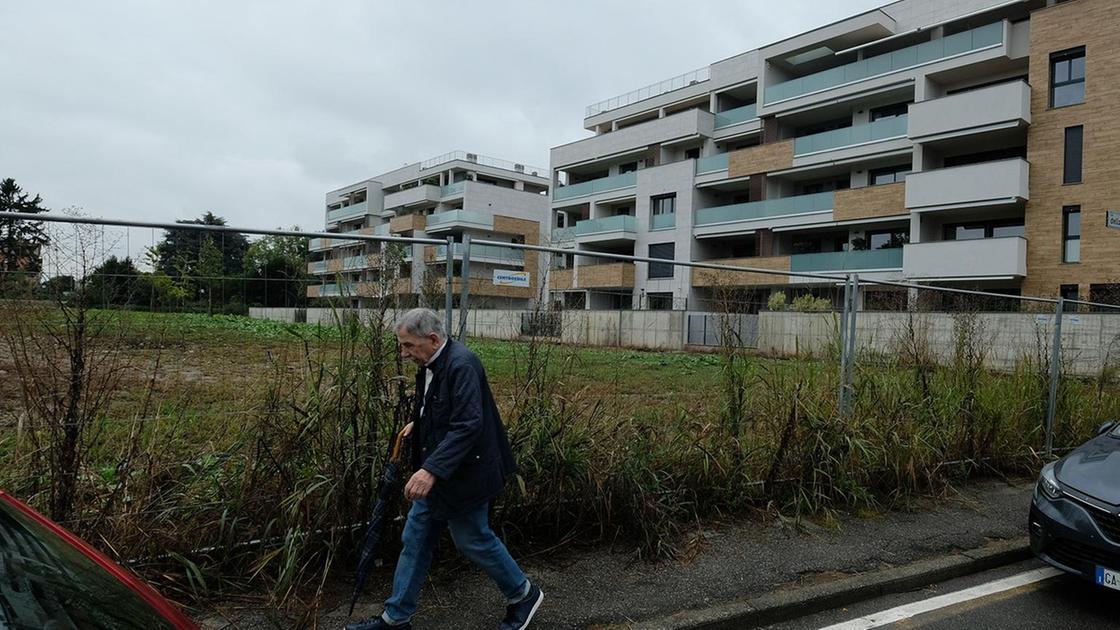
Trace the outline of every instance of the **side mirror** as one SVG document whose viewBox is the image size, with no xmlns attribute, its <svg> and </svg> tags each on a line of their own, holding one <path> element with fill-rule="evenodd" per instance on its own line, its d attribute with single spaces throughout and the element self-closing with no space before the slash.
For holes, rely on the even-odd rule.
<svg viewBox="0 0 1120 630">
<path fill-rule="evenodd" d="M 1102 435 L 1111 431 L 1117 427 L 1117 421 L 1107 421 L 1101 425 L 1098 429 L 1098 435 Z"/>
</svg>

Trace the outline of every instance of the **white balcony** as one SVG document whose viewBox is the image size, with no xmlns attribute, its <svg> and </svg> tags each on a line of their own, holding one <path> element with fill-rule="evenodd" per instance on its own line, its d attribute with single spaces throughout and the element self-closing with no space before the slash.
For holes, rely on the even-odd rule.
<svg viewBox="0 0 1120 630">
<path fill-rule="evenodd" d="M 919 142 L 929 142 L 997 130 L 1027 126 L 1031 121 L 1030 103 L 1031 87 L 1021 80 L 991 86 L 931 100 L 912 104 L 909 110 L 909 138 Z"/>
<path fill-rule="evenodd" d="M 632 151 L 643 151 L 653 144 L 663 144 L 690 138 L 709 137 L 713 134 L 715 118 L 711 113 L 697 109 L 693 109 L 556 147 L 551 150 L 551 162 L 558 168 L 591 160 L 604 156 L 615 155 Z"/>
<path fill-rule="evenodd" d="M 432 185 L 422 185 L 386 195 L 385 194 L 383 207 L 387 210 L 402 207 L 407 207 L 431 203 L 437 203 L 441 198 L 441 187 Z"/>
<path fill-rule="evenodd" d="M 1026 276 L 1026 239 L 1019 236 L 1010 237 L 923 242 L 904 245 L 903 258 L 903 275 L 910 279 L 930 280 L 979 279 L 1016 279 Z"/>
<path fill-rule="evenodd" d="M 906 207 L 916 212 L 925 212 L 966 208 L 1016 205 L 1029 199 L 1029 163 L 1020 158 L 1009 159 L 913 173 L 906 177 Z"/>
</svg>

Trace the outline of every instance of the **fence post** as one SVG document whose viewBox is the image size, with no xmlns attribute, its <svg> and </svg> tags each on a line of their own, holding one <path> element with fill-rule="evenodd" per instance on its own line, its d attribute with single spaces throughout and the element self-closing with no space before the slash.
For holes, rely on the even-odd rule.
<svg viewBox="0 0 1120 630">
<path fill-rule="evenodd" d="M 849 273 L 845 278 L 844 292 L 838 343 L 840 352 L 839 381 L 839 412 L 842 419 L 847 416 L 847 405 L 846 401 L 847 395 L 846 381 L 847 363 L 847 324 L 850 314 L 851 277 Z"/>
<path fill-rule="evenodd" d="M 453 288 L 453 252 L 454 240 L 452 236 L 446 237 L 446 254 L 445 258 L 446 272 L 445 309 L 445 328 L 448 335 L 452 333 Z"/>
<path fill-rule="evenodd" d="M 1056 304 L 1052 346 L 1051 345 L 1050 386 L 1045 431 L 1045 453 L 1047 458 L 1052 457 L 1055 418 L 1060 371 L 1061 355 L 1061 326 L 1064 308 L 1064 299 L 1059 297 Z"/>
<path fill-rule="evenodd" d="M 466 334 L 469 295 L 470 265 L 471 235 L 468 233 L 463 235 L 463 256 L 461 274 L 460 318 L 458 339 L 462 342 L 465 338 Z"/>
<path fill-rule="evenodd" d="M 840 412 L 841 418 L 846 418 L 849 414 L 852 401 L 852 389 L 851 378 L 856 349 L 856 313 L 858 305 L 858 274 L 848 274 L 845 283 L 844 308 L 842 315 L 840 337 L 841 351 L 840 382 Z"/>
</svg>

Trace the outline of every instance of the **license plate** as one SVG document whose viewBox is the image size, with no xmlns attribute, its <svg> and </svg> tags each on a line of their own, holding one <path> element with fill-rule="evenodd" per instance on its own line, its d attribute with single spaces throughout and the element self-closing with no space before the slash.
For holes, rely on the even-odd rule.
<svg viewBox="0 0 1120 630">
<path fill-rule="evenodd" d="M 1096 583 L 1103 586 L 1120 591 L 1120 572 L 1114 571 L 1098 566 L 1096 570 Z"/>
</svg>

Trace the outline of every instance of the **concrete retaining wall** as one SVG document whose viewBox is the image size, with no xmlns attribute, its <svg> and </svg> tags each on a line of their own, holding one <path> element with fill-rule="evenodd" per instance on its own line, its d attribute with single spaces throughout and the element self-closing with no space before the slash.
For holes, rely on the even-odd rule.
<svg viewBox="0 0 1120 630">
<path fill-rule="evenodd" d="M 912 337 L 938 362 L 947 363 L 954 359 L 960 330 L 972 325 L 974 332 L 971 337 L 974 350 L 983 354 L 987 368 L 1010 371 L 1026 359 L 1049 356 L 1053 316 L 1022 313 L 985 313 L 968 316 L 945 313 L 860 312 L 856 317 L 857 346 L 863 355 L 899 356 Z M 675 350 L 685 348 L 687 313 L 682 311 L 563 311 L 561 342 L 580 345 Z M 761 312 L 758 317 L 757 351 L 773 356 L 825 356 L 836 343 L 841 317 L 836 313 Z M 1065 315 L 1062 334 L 1063 368 L 1069 374 L 1092 376 L 1104 365 L 1120 362 L 1120 314 L 1093 314 Z M 467 334 L 478 337 L 509 340 L 521 338 L 521 316 L 530 311 L 481 309 L 468 311 Z M 250 317 L 289 322 L 296 321 L 296 308 L 250 308 Z M 307 324 L 330 324 L 334 317 L 329 309 L 305 308 Z M 453 329 L 458 330 L 459 310 L 453 312 Z M 364 320 L 373 314 L 365 309 L 358 313 Z"/>
</svg>

